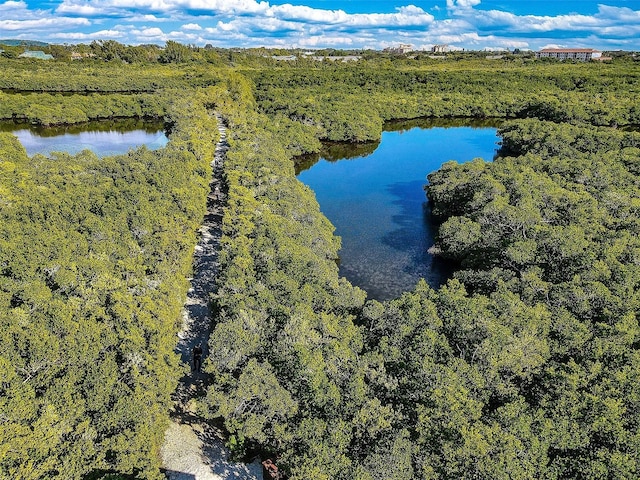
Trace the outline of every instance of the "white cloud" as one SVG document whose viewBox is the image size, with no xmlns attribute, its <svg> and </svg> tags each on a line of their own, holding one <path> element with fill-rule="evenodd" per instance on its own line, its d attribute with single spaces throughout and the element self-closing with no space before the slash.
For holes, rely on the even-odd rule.
<svg viewBox="0 0 640 480">
<path fill-rule="evenodd" d="M 120 16 L 124 17 L 134 12 L 146 12 L 163 13 L 187 11 L 202 11 L 214 15 L 230 17 L 277 18 L 282 20 L 306 23 L 340 24 L 354 27 L 379 26 L 411 26 L 428 25 L 434 21 L 434 17 L 420 8 L 413 5 L 400 7 L 393 13 L 349 14 L 342 10 L 324 10 L 301 5 L 284 4 L 271 6 L 268 2 L 257 2 L 252 0 L 64 0 L 55 11 L 66 14 Z"/>
<path fill-rule="evenodd" d="M 332 36 L 324 36 L 306 37 L 302 38 L 298 41 L 297 46 L 305 48 L 316 48 L 331 47 L 352 48 L 354 41 L 352 38 L 341 36 Z"/>
<path fill-rule="evenodd" d="M 626 29 L 633 28 L 633 24 L 640 25 L 640 11 L 635 12 L 627 8 L 607 7 L 600 4 L 598 14 L 592 16 L 579 14 L 560 15 L 556 16 L 516 15 L 509 12 L 494 10 L 485 11 L 475 9 L 471 11 L 459 11 L 455 13 L 469 22 L 471 28 L 500 31 L 505 34 L 554 32 L 577 32 L 592 31 L 597 35 L 602 33 L 603 29 L 622 24 Z"/>
<path fill-rule="evenodd" d="M 12 1 L 10 0 L 0 4 L 0 12 L 10 12 L 18 10 L 26 10 L 27 8 L 27 4 L 23 1 Z"/>
<path fill-rule="evenodd" d="M 164 33 L 161 29 L 156 27 L 150 28 L 145 28 L 141 30 L 135 30 L 131 32 L 140 37 L 153 38 L 164 38 Z"/>
<path fill-rule="evenodd" d="M 101 30 L 96 32 L 86 33 L 75 32 L 59 33 L 50 34 L 50 38 L 72 41 L 97 40 L 102 39 L 116 39 L 124 37 L 125 35 L 122 31 L 110 29 L 111 30 Z"/>
<path fill-rule="evenodd" d="M 637 41 L 636 39 L 640 38 L 640 25 L 634 26 L 625 26 L 620 26 L 604 27 L 598 30 L 598 35 L 612 37 L 616 40 L 623 37 L 629 38 L 635 40 L 637 45 Z"/>
<path fill-rule="evenodd" d="M 434 17 L 420 8 L 413 5 L 397 8 L 395 13 L 379 14 L 375 13 L 363 14 L 348 14 L 342 10 L 321 10 L 308 7 L 286 4 L 270 8 L 269 13 L 274 16 L 289 20 L 295 21 L 359 27 L 400 26 L 428 25 L 434 21 Z"/>
<path fill-rule="evenodd" d="M 542 46 L 539 48 L 544 49 L 553 49 L 564 48 L 568 47 L 566 45 L 554 44 L 546 44 Z"/>
<path fill-rule="evenodd" d="M 62 26 L 83 26 L 90 25 L 90 23 L 87 19 L 81 18 L 52 18 L 44 18 L 29 20 L 0 20 L 0 30 L 18 31 L 25 30 L 38 30 L 54 28 L 58 28 Z"/>
<path fill-rule="evenodd" d="M 514 48 L 522 49 L 520 50 L 529 48 L 529 43 L 528 41 L 524 41 L 512 39 L 504 39 L 506 40 L 501 40 L 501 46 L 504 47 L 516 49 Z"/>
<path fill-rule="evenodd" d="M 65 13 L 78 13 L 88 9 L 106 14 L 114 14 L 118 12 L 124 16 L 132 11 L 162 12 L 166 13 L 187 10 L 197 10 L 226 15 L 244 15 L 264 13 L 269 7 L 268 2 L 258 2 L 251 0 L 63 0 L 57 11 Z"/>
<path fill-rule="evenodd" d="M 507 40 L 495 38 L 493 40 L 497 42 L 490 46 L 486 46 L 481 49 L 484 51 L 502 51 L 509 50 L 517 48 L 520 49 L 524 49 L 528 48 L 528 43 L 525 41 L 511 40 Z"/>
<path fill-rule="evenodd" d="M 127 21 L 136 23 L 139 22 L 147 23 L 150 22 L 155 22 L 162 23 L 170 21 L 170 19 L 158 17 L 152 14 L 146 14 L 142 15 L 135 15 L 127 17 Z"/>
<path fill-rule="evenodd" d="M 532 16 L 520 17 L 511 24 L 512 31 L 517 32 L 543 32 L 581 30 L 599 28 L 603 25 L 596 18 L 580 15 L 564 15 L 556 17 L 540 17 Z"/>
<path fill-rule="evenodd" d="M 447 8 L 451 10 L 460 9 L 469 9 L 481 3 L 481 0 L 447 0 Z"/>
<path fill-rule="evenodd" d="M 623 7 L 614 7 L 600 4 L 598 7 L 598 12 L 596 15 L 597 18 L 623 22 L 640 22 L 640 11 L 635 11 L 629 8 Z"/>
<path fill-rule="evenodd" d="M 316 9 L 305 6 L 296 6 L 289 4 L 283 4 L 270 7 L 267 14 L 271 16 L 287 19 L 309 22 L 328 23 L 337 23 L 344 22 L 348 15 L 342 10 L 328 10 Z"/>
<path fill-rule="evenodd" d="M 89 4 L 75 5 L 73 7 L 69 6 L 65 6 L 64 4 L 57 8 L 57 12 L 61 13 L 77 15 L 93 16 L 97 16 L 104 13 L 103 9 Z"/>
<path fill-rule="evenodd" d="M 446 0 L 446 7 L 431 7 L 430 12 L 439 11 L 437 20 L 432 14 L 413 4 L 400 6 L 390 13 L 348 13 L 342 9 L 331 10 L 315 8 L 298 3 L 273 4 L 268 1 L 252 0 L 53 0 L 53 10 L 31 9 L 25 0 L 9 0 L 0 4 L 0 38 L 3 30 L 13 35 L 36 35 L 45 41 L 47 32 L 50 39 L 116 38 L 125 43 L 164 43 L 168 38 L 198 44 L 212 43 L 221 46 L 257 46 L 266 45 L 317 48 L 325 46 L 340 46 L 352 48 L 393 46 L 400 42 L 418 45 L 449 44 L 451 48 L 536 48 L 545 43 L 562 43 L 572 46 L 579 44 L 602 49 L 607 46 L 626 46 L 637 50 L 637 40 L 640 36 L 640 12 L 627 8 L 599 5 L 595 15 L 574 14 L 553 16 L 521 15 L 499 10 L 484 10 L 480 0 Z M 88 32 L 90 25 L 99 25 L 100 31 Z M 127 23 L 127 28 L 116 24 Z"/>
<path fill-rule="evenodd" d="M 57 13 L 79 15 L 89 15 L 96 16 L 108 13 L 105 8 L 87 3 L 76 3 L 72 1 L 70 2 L 65 1 L 57 7 L 56 11 Z"/>
<path fill-rule="evenodd" d="M 480 41 L 481 37 L 475 32 L 469 33 L 463 33 L 459 34 L 443 35 L 439 37 L 444 44 L 472 44 L 476 45 Z"/>
<path fill-rule="evenodd" d="M 217 27 L 221 30 L 226 32 L 231 31 L 236 29 L 233 23 L 233 22 L 226 23 L 221 21 L 217 23 Z M 212 29 L 208 29 L 206 30 L 210 32 L 208 33 L 214 33 Z"/>
</svg>

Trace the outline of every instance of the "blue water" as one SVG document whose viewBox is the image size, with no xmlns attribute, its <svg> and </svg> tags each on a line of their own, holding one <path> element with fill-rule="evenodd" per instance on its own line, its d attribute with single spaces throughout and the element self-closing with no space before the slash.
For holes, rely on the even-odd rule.
<svg viewBox="0 0 640 480">
<path fill-rule="evenodd" d="M 447 279 L 448 269 L 426 251 L 434 243 L 434 231 L 424 189 L 427 175 L 436 170 L 446 161 L 454 160 L 460 163 L 479 157 L 491 161 L 495 155 L 499 138 L 496 134 L 496 128 L 454 127 L 435 127 L 431 128 L 414 128 L 404 131 L 384 132 L 380 143 L 373 153 L 356 158 L 333 161 L 322 159 L 298 175 L 298 179 L 314 190 L 322 211 L 336 227 L 336 234 L 342 237 L 342 248 L 340 252 L 340 274 L 356 285 L 367 291 L 369 298 L 384 300 L 394 298 L 406 291 L 413 289 L 420 278 L 424 278 L 435 288 Z"/>
<path fill-rule="evenodd" d="M 85 149 L 91 150 L 100 157 L 127 153 L 131 149 L 135 149 L 143 145 L 152 150 L 164 147 L 168 141 L 163 129 L 135 129 L 127 131 L 120 129 L 97 131 L 66 131 L 58 132 L 54 135 L 42 129 L 19 128 L 11 131 L 18 139 L 25 148 L 29 157 L 38 154 L 48 155 L 53 151 L 75 154 Z"/>
</svg>

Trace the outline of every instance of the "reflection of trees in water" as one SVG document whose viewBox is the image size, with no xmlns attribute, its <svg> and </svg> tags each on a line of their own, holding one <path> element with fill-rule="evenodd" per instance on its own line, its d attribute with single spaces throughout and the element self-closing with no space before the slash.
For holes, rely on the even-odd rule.
<svg viewBox="0 0 640 480">
<path fill-rule="evenodd" d="M 325 144 L 322 153 L 297 159 L 298 173 L 313 166 L 322 157 L 332 162 L 346 158 L 353 160 L 363 156 L 361 164 L 347 161 L 344 165 L 346 177 L 362 170 L 362 192 L 343 184 L 340 178 L 331 181 L 329 165 L 325 163 L 318 178 L 319 197 L 329 192 L 327 205 L 321 205 L 335 223 L 338 235 L 343 235 L 343 247 L 341 251 L 340 274 L 367 292 L 369 298 L 380 300 L 394 298 L 412 289 L 420 279 L 425 279 L 431 287 L 437 288 L 451 278 L 457 265 L 430 249 L 435 243 L 434 235 L 437 227 L 424 191 L 426 175 L 450 155 L 451 148 L 460 150 L 462 158 L 472 158 L 480 152 L 494 151 L 496 121 L 478 121 L 470 119 L 422 119 L 387 123 L 381 142 L 390 139 L 404 146 L 391 149 L 378 148 L 380 143 L 358 144 Z M 303 173 L 311 188 L 315 185 L 314 169 Z M 345 201 L 345 197 L 360 192 L 362 196 L 357 200 Z M 399 169 L 398 176 L 384 174 L 390 168 Z M 357 215 L 360 207 L 373 215 Z M 368 199 L 368 187 L 373 186 L 374 195 Z M 341 231 L 343 225 L 358 226 Z"/>
<path fill-rule="evenodd" d="M 322 157 L 329 161 L 336 161 L 344 159 L 353 159 L 367 156 L 373 153 L 378 147 L 381 141 L 374 141 L 376 142 L 356 143 L 333 143 L 324 145 L 320 153 Z"/>
<path fill-rule="evenodd" d="M 477 128 L 498 128 L 505 119 L 497 118 L 485 118 L 483 119 L 463 117 L 459 118 L 437 118 L 427 117 L 423 118 L 400 120 L 393 120 L 385 122 L 383 129 L 390 132 L 409 130 L 417 127 L 425 129 L 432 128 L 466 127 Z"/>
<path fill-rule="evenodd" d="M 321 152 L 299 156 L 294 159 L 296 175 L 310 168 L 322 158 L 328 161 L 333 161 L 354 159 L 370 155 L 378 148 L 380 141 L 361 143 L 338 142 L 323 142 Z M 477 128 L 498 128 L 504 120 L 499 118 L 487 118 L 483 119 L 467 118 L 433 118 L 429 117 L 413 119 L 386 121 L 383 130 L 387 132 L 398 132 L 407 131 L 417 127 L 421 129 L 466 127 Z"/>
<path fill-rule="evenodd" d="M 333 162 L 341 160 L 347 160 L 365 157 L 373 153 L 380 144 L 379 140 L 374 142 L 357 143 L 343 142 L 338 143 L 334 142 L 329 142 L 323 143 L 321 151 L 317 153 L 299 156 L 295 160 L 296 175 L 310 168 L 322 158 L 328 161 Z"/>
<path fill-rule="evenodd" d="M 162 130 L 166 130 L 166 126 L 163 120 L 154 119 L 132 118 L 121 118 L 117 119 L 101 120 L 68 125 L 63 125 L 47 127 L 33 125 L 27 122 L 20 123 L 12 121 L 0 121 L 0 132 L 11 132 L 20 129 L 28 129 L 40 137 L 53 137 L 66 134 L 78 134 L 86 132 L 108 132 L 113 131 L 123 133 L 136 130 L 142 130 L 148 133 L 154 133 Z"/>
</svg>

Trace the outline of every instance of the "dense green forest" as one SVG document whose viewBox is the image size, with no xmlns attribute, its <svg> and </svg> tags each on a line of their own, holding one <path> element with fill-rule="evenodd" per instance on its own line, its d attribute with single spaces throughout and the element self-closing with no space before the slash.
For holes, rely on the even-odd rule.
<svg viewBox="0 0 640 480">
<path fill-rule="evenodd" d="M 203 416 L 223 421 L 236 456 L 256 452 L 272 456 L 291 479 L 634 479 L 640 475 L 640 328 L 638 323 L 640 134 L 619 127 L 640 122 L 640 65 L 627 61 L 599 64 L 543 62 L 514 58 L 496 61 L 456 56 L 446 62 L 370 55 L 355 64 L 307 61 L 278 64 L 256 52 L 185 51 L 172 44 L 175 56 L 123 63 L 123 57 L 43 63 L 0 58 L 0 67 L 16 74 L 3 77 L 0 116 L 43 124 L 78 122 L 93 118 L 162 117 L 172 129 L 168 147 L 99 160 L 91 153 L 28 157 L 12 135 L 0 133 L 0 316 L 1 322 L 0 475 L 15 478 L 76 478 L 112 471 L 144 478 L 158 478 L 158 450 L 167 421 L 171 393 L 183 370 L 173 352 L 198 224 L 202 218 L 216 132 L 213 108 L 227 121 L 230 147 L 224 169 L 228 200 L 223 219 L 219 278 L 210 298 L 216 314 L 205 368 L 214 381 L 198 405 Z M 458 265 L 453 279 L 436 291 L 423 282 L 396 300 L 378 303 L 337 275 L 338 240 L 310 190 L 295 179 L 294 157 L 320 149 L 320 140 L 369 142 L 378 140 L 386 120 L 424 117 L 503 117 L 501 156 L 492 162 L 449 163 L 429 178 L 427 193 L 440 228 L 434 251 Z"/>
<path fill-rule="evenodd" d="M 169 147 L 157 152 L 141 148 L 126 155 L 100 159 L 88 150 L 74 156 L 62 154 L 29 157 L 13 135 L 0 132 L 1 183 L 0 232 L 0 361 L 2 376 L 0 403 L 0 478 L 76 478 L 95 470 L 127 472 L 158 472 L 158 454 L 171 403 L 170 396 L 182 371 L 173 350 L 197 229 L 203 216 L 210 172 L 211 145 L 218 133 L 200 98 L 188 101 L 175 101 L 167 116 L 175 123 Z"/>
</svg>

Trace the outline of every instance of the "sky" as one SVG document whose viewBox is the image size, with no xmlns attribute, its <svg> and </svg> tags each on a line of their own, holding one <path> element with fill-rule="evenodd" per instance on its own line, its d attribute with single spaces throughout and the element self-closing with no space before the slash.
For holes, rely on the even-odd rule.
<svg viewBox="0 0 640 480">
<path fill-rule="evenodd" d="M 453 50 L 538 50 L 545 47 L 590 48 L 601 50 L 640 50 L 640 0 L 572 0 L 566 1 L 544 0 L 294 0 L 290 3 L 255 0 L 0 0 L 0 39 L 28 39 L 60 44 L 90 43 L 95 40 L 114 40 L 127 45 L 150 44 L 164 45 L 169 40 L 196 46 L 288 48 L 382 49 L 408 43 L 416 50 L 428 50 L 435 44 L 446 44 Z"/>
</svg>

